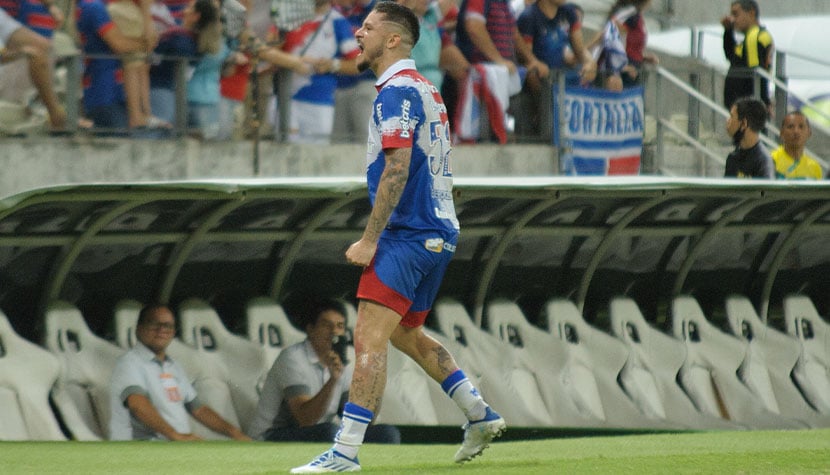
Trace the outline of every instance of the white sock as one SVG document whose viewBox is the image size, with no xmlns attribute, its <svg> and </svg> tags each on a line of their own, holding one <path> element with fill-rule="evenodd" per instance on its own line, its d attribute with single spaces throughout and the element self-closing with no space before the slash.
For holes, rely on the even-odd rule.
<svg viewBox="0 0 830 475">
<path fill-rule="evenodd" d="M 488 406 L 480 395 L 478 391 L 472 384 L 461 369 L 458 369 L 444 380 L 441 385 L 443 389 L 459 407 L 470 421 L 477 421 L 483 419 L 486 414 L 486 410 Z"/>
<path fill-rule="evenodd" d="M 340 427 L 335 437 L 333 449 L 351 459 L 356 459 L 360 446 L 362 445 L 366 430 L 373 417 L 372 411 L 350 402 L 345 405 Z"/>
</svg>

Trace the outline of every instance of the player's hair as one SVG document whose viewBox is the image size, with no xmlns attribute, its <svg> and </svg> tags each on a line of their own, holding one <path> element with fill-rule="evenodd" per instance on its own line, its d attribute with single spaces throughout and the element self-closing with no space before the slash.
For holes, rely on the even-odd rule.
<svg viewBox="0 0 830 475">
<path fill-rule="evenodd" d="M 748 12 L 754 12 L 756 19 L 760 19 L 760 8 L 756 0 L 734 0 L 731 5 L 739 5 L 742 10 Z"/>
<path fill-rule="evenodd" d="M 163 309 L 168 309 L 168 306 L 158 303 L 153 303 L 144 306 L 140 311 L 138 317 L 137 324 L 135 325 L 140 326 L 149 323 L 150 318 L 154 314 L 156 310 Z"/>
<path fill-rule="evenodd" d="M 760 132 L 764 130 L 768 116 L 767 106 L 759 100 L 747 97 L 739 99 L 734 103 L 739 121 L 746 119 L 749 128 L 756 132 Z"/>
<path fill-rule="evenodd" d="M 609 11 L 608 19 L 610 19 L 619 11 L 626 7 L 631 6 L 637 7 L 638 11 L 642 9 L 643 5 L 644 5 L 650 0 L 616 0 Z"/>
<path fill-rule="evenodd" d="M 377 3 L 373 10 L 384 15 L 384 20 L 398 25 L 410 34 L 412 46 L 418 43 L 420 33 L 420 24 L 418 19 L 414 13 L 408 8 L 398 4 L 393 1 L 382 1 Z"/>
</svg>

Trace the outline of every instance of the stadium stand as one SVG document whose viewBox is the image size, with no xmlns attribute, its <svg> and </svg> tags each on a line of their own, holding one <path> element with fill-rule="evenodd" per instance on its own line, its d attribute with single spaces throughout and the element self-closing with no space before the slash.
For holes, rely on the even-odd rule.
<svg viewBox="0 0 830 475">
<path fill-rule="evenodd" d="M 90 441 L 107 439 L 110 414 L 109 385 L 112 372 L 116 359 L 125 351 L 110 342 L 94 334 L 87 325 L 80 311 L 73 305 L 67 302 L 58 300 L 49 303 L 45 312 L 45 345 L 61 362 L 61 371 L 52 393 L 52 397 L 62 419 L 73 439 Z"/>
<path fill-rule="evenodd" d="M 679 375 L 680 382 L 699 410 L 711 415 L 738 422 L 754 429 L 765 429 L 804 428 L 807 424 L 783 417 L 767 409 L 760 397 L 751 391 L 737 376 L 746 356 L 746 345 L 736 338 L 721 331 L 707 320 L 698 302 L 691 296 L 681 296 L 674 299 L 672 306 L 672 324 L 675 337 L 683 341 L 687 350 L 687 357 Z"/>
<path fill-rule="evenodd" d="M 496 408 L 509 424 L 516 427 L 532 427 L 551 426 L 553 423 L 532 370 L 527 361 L 523 360 L 513 347 L 475 325 L 463 305 L 452 299 L 442 298 L 434 306 L 434 315 L 438 328 L 441 333 L 469 350 L 470 354 L 468 361 L 477 366 L 464 369 L 478 376 L 480 390 L 489 404 Z"/>
<path fill-rule="evenodd" d="M 201 354 L 178 338 L 174 338 L 168 347 L 167 353 L 171 358 L 182 366 L 196 390 L 200 400 L 209 406 L 226 420 L 238 426 L 238 417 L 232 403 L 231 392 L 226 380 L 220 379 L 216 377 L 217 372 L 211 365 L 206 363 Z M 117 344 L 123 348 L 128 349 L 133 347 L 136 341 L 135 334 L 135 327 L 142 304 L 134 300 L 127 299 L 117 302 L 114 313 Z M 190 416 L 190 422 L 193 433 L 207 440 L 228 440 L 228 438 L 209 429 L 194 418 Z"/>
<path fill-rule="evenodd" d="M 49 394 L 60 373 L 60 363 L 56 357 L 49 352 L 21 337 L 14 330 L 5 315 L 0 311 L 0 440 L 62 440 L 66 439 L 49 405 Z"/>
<path fill-rule="evenodd" d="M 821 318 L 809 297 L 798 295 L 794 295 L 784 298 L 784 313 L 786 322 L 787 332 L 798 340 L 801 344 L 802 351 L 793 373 L 793 378 L 807 399 L 814 408 L 824 415 L 830 415 L 830 326 Z"/>
<path fill-rule="evenodd" d="M 547 326 L 565 345 L 568 358 L 565 371 L 566 377 L 572 381 L 572 387 L 579 390 L 579 395 L 590 395 L 592 399 L 582 398 L 594 413 L 603 417 L 607 425 L 614 427 L 641 428 L 671 428 L 672 425 L 661 419 L 649 418 L 629 397 L 618 382 L 618 377 L 626 361 L 628 350 L 622 342 L 607 333 L 587 324 L 575 304 L 568 299 L 551 299 L 546 305 Z"/>
<path fill-rule="evenodd" d="M 216 311 L 203 300 L 194 298 L 182 302 L 178 309 L 182 340 L 198 351 L 203 364 L 208 364 L 217 370 L 230 389 L 231 399 L 237 415 L 240 426 L 244 432 L 254 416 L 259 397 L 257 390 L 257 383 L 269 369 L 263 350 L 256 344 L 227 330 Z"/>
<path fill-rule="evenodd" d="M 529 323 L 516 303 L 504 300 L 496 300 L 487 306 L 487 319 L 490 332 L 495 334 L 503 341 L 510 344 L 529 361 L 539 385 L 546 406 L 552 418 L 554 425 L 565 427 L 601 427 L 606 425 L 599 396 L 592 380 L 580 387 L 575 387 L 579 381 L 566 377 L 568 357 L 568 351 L 563 342 L 550 333 Z M 592 405 L 596 412 L 591 410 Z"/>
<path fill-rule="evenodd" d="M 733 295 L 727 298 L 725 305 L 730 328 L 735 336 L 747 344 L 747 353 L 739 374 L 744 383 L 754 392 L 759 395 L 767 408 L 773 412 L 801 421 L 812 427 L 830 427 L 830 418 L 817 412 L 805 399 L 791 377 L 801 354 L 801 344 L 793 337 L 769 327 L 761 321 L 752 304 L 746 297 Z"/>
<path fill-rule="evenodd" d="M 620 373 L 620 383 L 625 391 L 644 413 L 659 416 L 675 424 L 680 428 L 688 428 L 698 430 L 725 429 L 741 429 L 740 425 L 699 411 L 689 397 L 677 383 L 676 377 L 686 359 L 686 349 L 682 342 L 648 324 L 635 301 L 629 298 L 617 297 L 610 302 L 611 332 L 628 346 L 629 354 Z"/>
</svg>

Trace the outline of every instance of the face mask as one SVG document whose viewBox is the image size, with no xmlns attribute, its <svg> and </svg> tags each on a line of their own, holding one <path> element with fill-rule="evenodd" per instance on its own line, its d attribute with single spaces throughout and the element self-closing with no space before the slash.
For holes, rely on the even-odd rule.
<svg viewBox="0 0 830 475">
<path fill-rule="evenodd" d="M 732 137 L 733 144 L 737 147 L 739 145 L 743 138 L 745 133 L 745 128 L 739 128 L 734 134 Z"/>
</svg>

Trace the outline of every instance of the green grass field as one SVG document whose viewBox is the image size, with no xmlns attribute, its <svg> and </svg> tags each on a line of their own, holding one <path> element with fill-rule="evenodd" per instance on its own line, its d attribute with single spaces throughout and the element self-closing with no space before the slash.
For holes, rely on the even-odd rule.
<svg viewBox="0 0 830 475">
<path fill-rule="evenodd" d="M 365 445 L 359 456 L 365 473 L 478 474 L 576 474 L 580 473 L 649 474 L 699 473 L 734 474 L 778 473 L 795 474 L 830 473 L 830 429 L 818 430 L 687 433 L 555 439 L 495 443 L 480 457 L 460 467 L 451 461 L 457 445 L 436 444 L 388 446 Z M 216 442 L 181 443 L 149 442 L 4 442 L 0 444 L 0 474 L 46 474 L 51 473 L 90 474 L 161 474 L 251 474 L 286 473 L 291 467 L 305 463 L 320 452 L 328 448 L 328 444 L 287 444 Z"/>
</svg>

